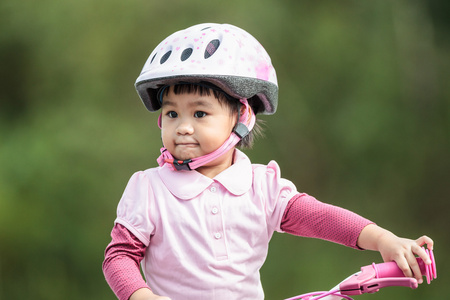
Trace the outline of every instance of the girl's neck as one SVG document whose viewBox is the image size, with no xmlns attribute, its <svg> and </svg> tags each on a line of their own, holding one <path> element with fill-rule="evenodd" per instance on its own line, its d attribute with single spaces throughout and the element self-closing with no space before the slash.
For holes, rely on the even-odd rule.
<svg viewBox="0 0 450 300">
<path fill-rule="evenodd" d="M 228 152 L 209 164 L 200 167 L 195 170 L 197 171 L 203 175 L 212 179 L 213 178 L 231 166 L 234 162 L 234 148 L 229 151 Z"/>
</svg>

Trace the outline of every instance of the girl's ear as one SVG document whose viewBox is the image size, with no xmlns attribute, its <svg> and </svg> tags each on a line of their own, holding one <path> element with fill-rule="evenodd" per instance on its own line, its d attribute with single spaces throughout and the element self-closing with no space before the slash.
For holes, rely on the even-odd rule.
<svg viewBox="0 0 450 300">
<path fill-rule="evenodd" d="M 246 106 L 241 103 L 239 103 L 239 116 L 240 116 L 244 115 L 246 110 Z"/>
<path fill-rule="evenodd" d="M 157 123 L 159 128 L 162 129 L 162 113 L 161 113 L 158 118 Z"/>
</svg>

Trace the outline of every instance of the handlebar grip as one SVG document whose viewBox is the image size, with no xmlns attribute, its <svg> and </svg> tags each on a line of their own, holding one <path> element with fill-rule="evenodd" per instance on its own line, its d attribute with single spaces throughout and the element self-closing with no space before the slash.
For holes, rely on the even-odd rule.
<svg viewBox="0 0 450 300">
<path fill-rule="evenodd" d="M 355 274 L 344 281 L 338 286 L 342 294 L 349 295 L 359 295 L 363 293 L 372 293 L 377 291 L 381 288 L 389 286 L 408 286 L 414 289 L 418 287 L 418 281 L 414 278 L 405 277 L 403 273 L 395 262 L 387 262 L 385 263 L 374 264 L 361 267 L 361 272 Z M 418 262 L 422 275 L 427 278 L 428 285 L 432 280 L 437 278 L 435 259 L 432 251 L 425 249 L 431 261 L 431 265 L 426 265 L 421 258 L 416 258 Z"/>
<path fill-rule="evenodd" d="M 376 278 L 380 278 L 399 277 L 405 277 L 403 273 L 396 263 L 397 262 L 387 262 L 383 263 L 373 264 L 373 268 L 375 269 L 376 274 Z M 421 271 L 423 275 L 422 268 L 421 270 Z"/>
<path fill-rule="evenodd" d="M 373 264 L 373 268 L 375 269 L 376 274 L 376 278 L 404 277 L 403 273 L 400 269 L 395 262 L 384 262 L 386 263 Z M 426 249 L 427 253 L 432 261 L 432 265 L 426 265 L 423 260 L 419 257 L 416 258 L 422 274 L 424 276 L 427 278 L 427 282 L 429 283 L 437 277 L 436 268 L 433 252 Z"/>
</svg>

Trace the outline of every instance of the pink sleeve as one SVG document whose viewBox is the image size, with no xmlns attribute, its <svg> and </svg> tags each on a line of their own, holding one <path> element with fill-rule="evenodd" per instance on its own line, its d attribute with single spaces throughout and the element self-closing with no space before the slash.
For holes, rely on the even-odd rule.
<svg viewBox="0 0 450 300">
<path fill-rule="evenodd" d="M 374 223 L 352 212 L 342 208 L 328 204 L 323 203 L 306 194 L 298 194 L 289 201 L 282 218 L 281 225 L 281 229 L 288 233 L 300 236 L 318 238 L 334 242 L 357 249 L 361 249 L 357 245 L 357 240 L 362 229 L 366 226 Z"/>
<path fill-rule="evenodd" d="M 111 233 L 112 240 L 105 250 L 105 258 L 103 264 L 103 270 L 106 280 L 117 297 L 121 300 L 128 300 L 131 295 L 137 290 L 141 288 L 149 288 L 141 275 L 139 265 L 144 256 L 146 246 L 122 225 L 116 224 Z"/>
</svg>

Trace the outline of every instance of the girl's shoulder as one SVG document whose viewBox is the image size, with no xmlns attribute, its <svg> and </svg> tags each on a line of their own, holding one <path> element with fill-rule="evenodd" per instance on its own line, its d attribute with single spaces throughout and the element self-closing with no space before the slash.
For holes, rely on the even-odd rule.
<svg viewBox="0 0 450 300">
<path fill-rule="evenodd" d="M 281 171 L 279 166 L 277 162 L 273 160 L 266 164 L 260 164 L 252 163 L 252 167 L 254 176 L 257 175 L 274 175 L 278 177 L 281 177 Z"/>
</svg>

